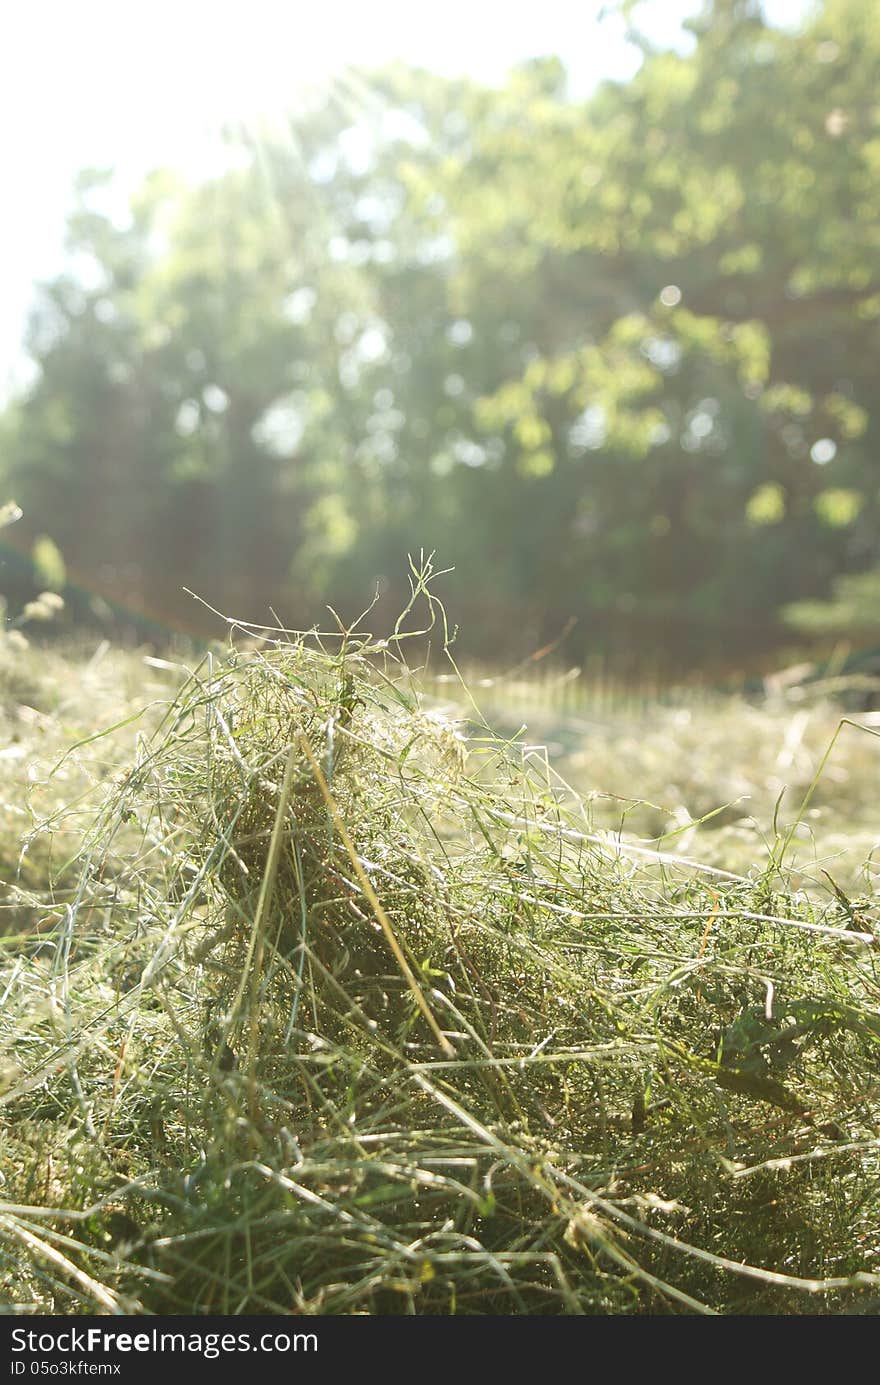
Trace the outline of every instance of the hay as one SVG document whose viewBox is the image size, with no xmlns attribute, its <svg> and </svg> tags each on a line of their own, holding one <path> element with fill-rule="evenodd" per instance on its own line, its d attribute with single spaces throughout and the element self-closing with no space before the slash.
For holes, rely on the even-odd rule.
<svg viewBox="0 0 880 1385">
<path fill-rule="evenodd" d="M 399 634 L 393 641 L 279 635 L 204 661 L 187 681 L 130 768 L 108 788 L 82 845 L 77 878 L 52 902 L 55 922 L 15 950 L 0 986 L 4 1077 L 0 1225 L 9 1300 L 37 1311 L 216 1313 L 570 1313 L 846 1311 L 876 1279 L 880 1023 L 873 930 L 836 900 L 825 906 L 788 894 L 780 875 L 744 878 L 623 851 L 613 838 L 590 832 L 580 801 L 475 722 L 467 745 L 458 727 L 422 701 Z"/>
</svg>

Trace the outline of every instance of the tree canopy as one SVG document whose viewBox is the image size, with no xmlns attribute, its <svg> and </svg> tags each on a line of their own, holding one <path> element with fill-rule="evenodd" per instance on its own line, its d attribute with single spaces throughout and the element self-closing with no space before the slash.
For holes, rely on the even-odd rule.
<svg viewBox="0 0 880 1385">
<path fill-rule="evenodd" d="M 75 187 L 64 270 L 41 288 L 27 340 L 36 375 L 0 418 L 0 480 L 25 511 L 20 542 L 52 541 L 77 584 L 168 622 L 192 616 L 185 585 L 234 615 L 259 619 L 273 603 L 291 620 L 314 619 L 328 600 L 353 613 L 377 584 L 396 603 L 407 552 L 434 550 L 454 571 L 451 600 L 473 640 L 496 652 L 545 636 L 576 615 L 585 641 L 637 637 L 695 660 L 774 639 L 778 613 L 790 603 L 826 599 L 838 578 L 875 565 L 880 515 L 876 373 L 880 335 L 880 13 L 871 0 L 825 0 L 800 32 L 770 28 L 755 3 L 715 0 L 693 24 L 690 52 L 646 50 L 637 76 L 573 102 L 561 63 L 542 59 L 514 71 L 501 90 L 403 68 L 357 76 L 281 128 L 227 133 L 221 170 L 194 187 L 160 170 L 144 182 L 124 219 L 112 210 L 112 174 L 87 169 Z"/>
</svg>

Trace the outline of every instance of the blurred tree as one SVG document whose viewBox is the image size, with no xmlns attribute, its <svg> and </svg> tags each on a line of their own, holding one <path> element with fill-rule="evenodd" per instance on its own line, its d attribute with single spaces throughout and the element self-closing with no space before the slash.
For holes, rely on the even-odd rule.
<svg viewBox="0 0 880 1385">
<path fill-rule="evenodd" d="M 880 521 L 874 372 L 880 340 L 880 110 L 874 89 L 880 56 L 880 16 L 872 0 L 826 0 L 802 33 L 768 28 L 756 4 L 713 0 L 694 24 L 690 53 L 651 50 L 631 82 L 604 85 L 583 105 L 568 99 L 563 66 L 549 59 L 524 65 L 500 91 L 400 68 L 349 79 L 357 103 L 332 92 L 324 106 L 258 137 L 229 136 L 224 170 L 195 188 L 154 174 L 121 221 L 105 208 L 106 175 L 82 175 L 69 226 L 69 265 L 42 293 L 28 339 L 37 377 L 0 422 L 4 490 L 22 500 L 22 543 L 47 534 L 76 578 L 151 611 L 179 611 L 184 584 L 236 615 L 261 618 L 276 599 L 290 619 L 313 618 L 325 598 L 352 611 L 374 582 L 394 584 L 406 552 L 432 547 L 457 568 L 455 606 L 484 648 L 544 637 L 570 614 L 586 615 L 594 638 L 669 644 L 673 660 L 748 647 L 788 602 L 827 597 L 835 576 L 873 564 Z"/>
<path fill-rule="evenodd" d="M 796 595 L 826 593 L 833 572 L 868 559 L 877 537 L 875 363 L 880 342 L 880 276 L 877 265 L 879 119 L 874 79 L 880 52 L 880 15 L 865 0 L 830 0 L 802 35 L 765 27 L 755 4 L 713 4 L 693 26 L 697 46 L 690 56 L 648 52 L 639 74 L 627 85 L 606 84 L 582 111 L 561 99 L 545 64 L 521 74 L 497 100 L 479 93 L 471 120 L 475 143 L 467 157 L 446 164 L 442 191 L 464 252 L 460 274 L 466 296 L 514 300 L 523 279 L 540 286 L 541 316 L 534 322 L 525 369 L 479 406 L 486 429 L 506 432 L 510 472 L 531 487 L 533 500 L 518 507 L 527 528 L 517 549 L 533 547 L 535 515 L 554 497 L 541 568 L 544 588 L 577 591 L 580 600 L 633 603 L 751 621 Z"/>
</svg>

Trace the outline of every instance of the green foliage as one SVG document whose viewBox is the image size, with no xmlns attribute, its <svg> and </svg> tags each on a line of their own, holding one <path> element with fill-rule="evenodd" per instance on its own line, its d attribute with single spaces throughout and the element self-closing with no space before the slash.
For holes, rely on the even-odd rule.
<svg viewBox="0 0 880 1385">
<path fill-rule="evenodd" d="M 875 569 L 865 573 L 841 577 L 834 583 L 832 600 L 822 603 L 809 602 L 793 603 L 785 612 L 787 619 L 795 629 L 824 634 L 835 633 L 843 637 L 876 639 L 880 631 L 880 570 Z"/>
<path fill-rule="evenodd" d="M 779 523 L 784 519 L 786 511 L 786 499 L 784 490 L 780 485 L 769 483 L 759 487 L 750 498 L 746 508 L 746 516 L 752 525 L 770 525 Z"/>
<path fill-rule="evenodd" d="M 64 589 L 67 580 L 66 566 L 62 555 L 56 544 L 46 535 L 41 535 L 34 543 L 32 554 L 34 566 L 40 584 L 56 592 Z"/>
<path fill-rule="evenodd" d="M 769 28 L 755 6 L 713 3 L 695 25 L 691 54 L 649 50 L 632 81 L 604 84 L 583 104 L 569 100 L 559 63 L 524 64 L 499 91 L 400 68 L 358 79 L 366 95 L 356 111 L 333 95 L 280 132 L 230 139 L 220 171 L 197 187 L 157 173 L 135 195 L 127 223 L 102 210 L 109 177 L 92 169 L 79 178 L 69 229 L 70 266 L 43 289 L 28 341 L 39 374 L 2 421 L 0 467 L 28 514 L 24 544 L 48 532 L 79 581 L 135 608 L 179 619 L 184 585 L 241 614 L 264 618 L 267 601 L 310 616 L 326 595 L 343 606 L 377 583 L 393 602 L 387 555 L 433 547 L 449 556 L 471 639 L 503 641 L 498 612 L 526 638 L 543 633 L 522 613 L 532 602 L 552 630 L 577 613 L 596 639 L 620 611 L 642 613 L 644 639 L 676 641 L 678 658 L 706 655 L 711 628 L 729 652 L 789 602 L 827 598 L 833 578 L 866 565 L 878 539 L 876 359 L 880 347 L 878 71 L 880 22 L 874 0 L 825 0 L 801 32 Z"/>
</svg>

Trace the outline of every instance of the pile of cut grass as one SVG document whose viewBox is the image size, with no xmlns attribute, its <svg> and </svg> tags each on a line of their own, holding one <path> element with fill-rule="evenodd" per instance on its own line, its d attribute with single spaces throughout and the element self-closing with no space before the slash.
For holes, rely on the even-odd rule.
<svg viewBox="0 0 880 1385">
<path fill-rule="evenodd" d="M 0 1236 L 8 1300 L 34 1312 L 438 1314 L 860 1311 L 880 1281 L 880 1008 L 873 922 L 835 897 L 825 905 L 790 893 L 780 871 L 737 876 L 630 851 L 590 828 L 583 806 L 475 720 L 470 738 L 425 705 L 403 659 L 402 637 L 380 642 L 346 633 L 336 641 L 284 634 L 203 662 L 189 677 L 125 774 L 110 783 L 42 928 L 8 946 L 1 988 L 2 1096 Z"/>
</svg>

